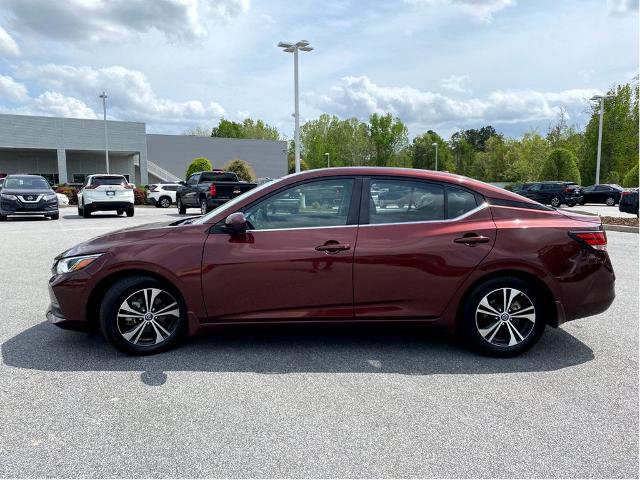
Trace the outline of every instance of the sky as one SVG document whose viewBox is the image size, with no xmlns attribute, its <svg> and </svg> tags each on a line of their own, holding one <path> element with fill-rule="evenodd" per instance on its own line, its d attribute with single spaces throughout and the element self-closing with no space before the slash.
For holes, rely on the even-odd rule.
<svg viewBox="0 0 640 480">
<path fill-rule="evenodd" d="M 564 108 L 570 124 L 583 128 L 588 119 L 589 97 L 638 76 L 638 0 L 317 0 L 63 0 L 0 0 L 0 113 L 91 118 L 102 118 L 101 92 L 106 90 L 108 119 L 146 122 L 148 133 L 181 133 L 193 127 L 212 128 L 223 117 L 237 122 L 248 116 L 265 120 L 290 138 L 293 131 L 293 56 L 275 47 L 279 41 L 309 40 L 314 51 L 300 54 L 300 122 L 327 113 L 366 120 L 371 113 L 391 113 L 405 121 L 412 136 L 431 129 L 446 137 L 461 129 L 492 125 L 500 132 L 513 138 L 534 129 L 544 133 Z"/>
</svg>

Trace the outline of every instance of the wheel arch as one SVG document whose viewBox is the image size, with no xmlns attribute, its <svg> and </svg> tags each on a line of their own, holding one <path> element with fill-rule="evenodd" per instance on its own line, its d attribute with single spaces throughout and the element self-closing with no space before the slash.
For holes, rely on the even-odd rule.
<svg viewBox="0 0 640 480">
<path fill-rule="evenodd" d="M 521 279 L 530 284 L 542 295 L 545 305 L 549 305 L 545 315 L 547 324 L 556 328 L 559 324 L 558 306 L 555 298 L 549 286 L 537 276 L 524 270 L 514 269 L 505 269 L 490 272 L 476 279 L 466 288 L 459 301 L 456 310 L 455 324 L 457 328 L 462 320 L 463 311 L 466 303 L 473 290 L 483 283 L 496 278 L 505 277 L 513 277 Z"/>
</svg>

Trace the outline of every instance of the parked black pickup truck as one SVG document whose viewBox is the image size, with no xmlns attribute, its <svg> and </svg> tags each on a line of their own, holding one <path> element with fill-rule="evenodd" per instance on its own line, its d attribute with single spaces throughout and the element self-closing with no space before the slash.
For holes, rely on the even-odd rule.
<svg viewBox="0 0 640 480">
<path fill-rule="evenodd" d="M 235 173 L 218 170 L 212 171 L 198 172 L 191 175 L 186 182 L 182 182 L 176 193 L 176 204 L 180 214 L 186 213 L 186 208 L 200 208 L 202 215 L 243 193 L 256 187 L 255 183 L 240 182 Z"/>
</svg>

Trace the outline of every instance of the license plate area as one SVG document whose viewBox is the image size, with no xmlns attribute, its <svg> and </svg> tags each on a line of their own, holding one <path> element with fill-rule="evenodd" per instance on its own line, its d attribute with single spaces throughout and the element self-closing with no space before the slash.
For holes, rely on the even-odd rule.
<svg viewBox="0 0 640 480">
<path fill-rule="evenodd" d="M 106 191 L 106 195 L 109 196 L 115 196 L 115 191 Z"/>
</svg>

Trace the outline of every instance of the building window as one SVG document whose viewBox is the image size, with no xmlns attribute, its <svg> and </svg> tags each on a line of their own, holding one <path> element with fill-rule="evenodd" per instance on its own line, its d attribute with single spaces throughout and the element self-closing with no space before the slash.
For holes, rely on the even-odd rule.
<svg viewBox="0 0 640 480">
<path fill-rule="evenodd" d="M 73 183 L 80 184 L 84 184 L 86 178 L 88 174 L 73 174 Z"/>
<path fill-rule="evenodd" d="M 59 175 L 54 173 L 30 173 L 30 175 L 39 175 L 45 178 L 50 185 L 55 185 L 59 183 Z"/>
</svg>

